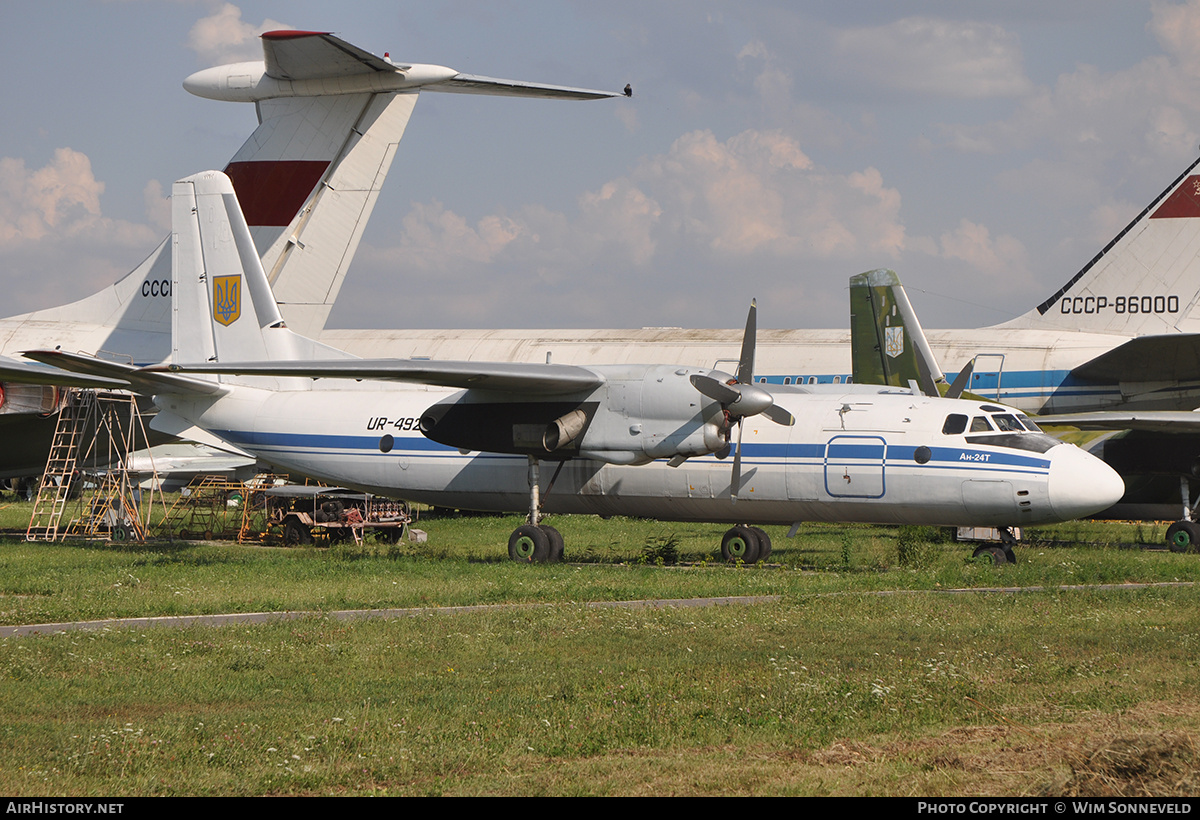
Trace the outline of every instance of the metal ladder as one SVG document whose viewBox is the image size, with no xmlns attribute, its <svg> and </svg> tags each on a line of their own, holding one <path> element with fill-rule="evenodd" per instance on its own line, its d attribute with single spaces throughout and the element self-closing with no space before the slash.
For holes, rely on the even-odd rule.
<svg viewBox="0 0 1200 820">
<path fill-rule="evenodd" d="M 67 503 L 77 463 L 81 439 L 96 408 L 96 393 L 91 390 L 76 390 L 68 397 L 59 413 L 51 448 L 26 535 L 28 541 L 44 540 L 53 542 L 58 538 L 60 521 Z"/>
</svg>

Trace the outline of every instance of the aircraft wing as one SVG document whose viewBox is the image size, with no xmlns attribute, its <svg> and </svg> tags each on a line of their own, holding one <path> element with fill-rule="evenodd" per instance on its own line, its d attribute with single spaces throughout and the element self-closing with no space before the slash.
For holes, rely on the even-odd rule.
<svg viewBox="0 0 1200 820">
<path fill-rule="evenodd" d="M 154 375 L 186 373 L 208 373 L 281 377 L 331 378 L 404 382 L 456 388 L 520 393 L 530 395 L 562 395 L 587 391 L 604 384 L 604 377 L 587 368 L 568 365 L 489 362 L 383 359 L 350 359 L 346 360 L 325 360 L 155 365 L 142 371 Z"/>
<path fill-rule="evenodd" d="M 48 374 L 44 384 L 65 384 L 60 379 L 71 378 L 65 371 L 84 375 L 88 383 L 75 386 L 97 386 L 131 390 L 144 394 L 167 393 L 187 393 L 209 395 L 226 392 L 226 388 L 218 383 L 165 373 L 148 372 L 133 365 L 103 360 L 90 356 L 55 350 L 24 351 L 23 356 L 48 365 L 52 365 L 53 369 L 41 368 Z"/>
<path fill-rule="evenodd" d="M 1136 430 L 1171 434 L 1200 433 L 1200 411 L 1102 411 L 1095 412 L 1038 416 L 1035 419 L 1039 426 L 1068 426 L 1086 430 Z"/>
<path fill-rule="evenodd" d="M 1106 383 L 1129 382 L 1161 382 L 1200 378 L 1200 334 L 1172 333 L 1137 337 L 1073 369 L 1070 375 L 1083 379 Z"/>
<path fill-rule="evenodd" d="M 262 34 L 266 75 L 275 79 L 287 81 L 317 80 L 378 73 L 407 75 L 413 66 L 380 58 L 327 32 L 295 31 L 274 31 Z M 458 73 L 446 79 L 424 85 L 424 90 L 458 93 L 582 100 L 598 99 L 622 96 L 622 93 L 518 81 Z"/>
</svg>

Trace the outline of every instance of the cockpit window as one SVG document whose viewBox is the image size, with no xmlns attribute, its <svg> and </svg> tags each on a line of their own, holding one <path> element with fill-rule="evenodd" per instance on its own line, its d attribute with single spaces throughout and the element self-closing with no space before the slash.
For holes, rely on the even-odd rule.
<svg viewBox="0 0 1200 820">
<path fill-rule="evenodd" d="M 1040 427 L 1027 416 L 1023 414 L 1018 414 L 1018 418 L 1027 429 L 1034 432 L 1043 432 Z"/>
<path fill-rule="evenodd" d="M 1021 424 L 1016 417 L 1010 414 L 997 414 L 992 416 L 992 420 L 999 431 L 1006 432 L 1023 432 L 1025 428 Z"/>
<path fill-rule="evenodd" d="M 942 431 L 943 434 L 950 435 L 957 435 L 963 433 L 966 429 L 968 417 L 962 414 L 949 414 L 946 419 Z"/>
<path fill-rule="evenodd" d="M 976 433 L 989 432 L 993 430 L 992 426 L 988 421 L 987 417 L 981 416 L 973 418 L 970 429 L 970 433 Z"/>
</svg>

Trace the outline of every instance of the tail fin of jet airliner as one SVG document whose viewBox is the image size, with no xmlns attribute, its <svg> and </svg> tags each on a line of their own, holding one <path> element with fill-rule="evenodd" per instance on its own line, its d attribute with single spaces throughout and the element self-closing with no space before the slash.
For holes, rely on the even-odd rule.
<svg viewBox="0 0 1200 820">
<path fill-rule="evenodd" d="M 255 103 L 260 124 L 224 169 L 233 180 L 253 239 L 289 326 L 310 337 L 320 332 L 337 295 L 421 90 L 583 100 L 617 96 L 618 92 L 605 92 L 478 77 L 435 66 L 390 63 L 326 33 L 282 31 L 263 34 L 264 60 L 217 67 L 190 76 L 184 84 L 189 92 L 208 98 Z M 11 351 L 60 345 L 93 353 L 103 351 L 139 365 L 161 361 L 168 356 L 171 327 L 171 261 L 168 241 L 164 241 L 146 260 L 116 284 L 76 302 L 5 319 L 6 344 Z"/>
<path fill-rule="evenodd" d="M 616 97 L 618 93 L 497 79 L 462 74 L 441 66 L 399 63 L 375 56 L 325 32 L 273 31 L 262 34 L 264 61 L 217 67 L 192 75 L 183 83 L 189 92 L 212 99 L 256 102 L 261 124 L 225 169 L 233 183 L 281 310 L 293 330 L 309 336 L 318 336 L 335 301 L 421 90 L 476 94 L 583 100 Z"/>
<path fill-rule="evenodd" d="M 1073 330 L 1132 335 L 1200 331 L 1200 162 L 1196 161 L 1155 199 L 1094 258 L 1055 294 L 1031 311 L 1000 327 Z"/>
</svg>

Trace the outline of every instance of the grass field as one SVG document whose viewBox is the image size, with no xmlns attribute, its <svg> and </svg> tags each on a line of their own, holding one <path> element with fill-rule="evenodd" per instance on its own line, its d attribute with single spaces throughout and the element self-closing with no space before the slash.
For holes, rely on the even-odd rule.
<svg viewBox="0 0 1200 820">
<path fill-rule="evenodd" d="M 1074 524 L 1029 533 L 1017 566 L 991 567 L 932 530 L 812 525 L 791 541 L 775 528 L 771 566 L 729 568 L 715 561 L 721 528 L 579 517 L 551 521 L 566 535 L 568 565 L 521 566 L 501 558 L 514 518 L 433 519 L 422 522 L 430 543 L 419 547 L 375 545 L 293 550 L 223 544 L 53 545 L 0 541 L 0 624 L 154 615 L 498 604 L 543 605 L 348 624 L 317 615 L 259 626 L 78 632 L 0 641 L 0 790 L 11 795 L 296 794 L 998 794 L 1194 794 L 1200 787 L 1200 595 L 1192 585 L 1101 590 L 1100 584 L 1200 581 L 1200 557 L 1137 547 L 1161 541 L 1163 527 Z M 705 608 L 595 609 L 584 602 L 774 594 L 778 603 Z M 1022 593 L 946 594 L 945 589 L 1042 586 Z"/>
</svg>

